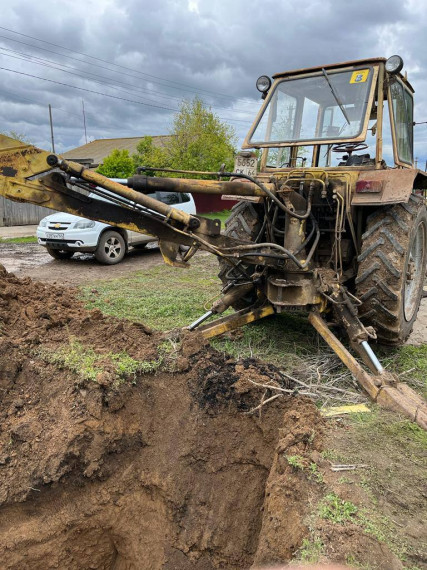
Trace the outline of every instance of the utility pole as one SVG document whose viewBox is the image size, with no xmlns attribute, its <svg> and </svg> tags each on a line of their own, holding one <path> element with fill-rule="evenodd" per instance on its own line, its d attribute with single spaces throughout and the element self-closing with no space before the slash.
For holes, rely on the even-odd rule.
<svg viewBox="0 0 427 570">
<path fill-rule="evenodd" d="M 52 115 L 51 105 L 50 104 L 48 105 L 49 109 L 49 114 L 50 124 L 51 136 L 52 152 L 55 153 L 54 138 L 53 128 Z"/>
<path fill-rule="evenodd" d="M 85 139 L 86 145 L 87 143 L 87 134 L 86 125 L 85 110 L 84 105 L 84 101 L 82 98 L 82 103 L 83 119 L 84 125 Z"/>
</svg>

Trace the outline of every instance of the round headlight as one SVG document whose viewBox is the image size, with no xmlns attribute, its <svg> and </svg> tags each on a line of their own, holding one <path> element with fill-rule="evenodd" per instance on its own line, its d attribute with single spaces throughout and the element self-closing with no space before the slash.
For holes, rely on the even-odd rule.
<svg viewBox="0 0 427 570">
<path fill-rule="evenodd" d="M 266 93 L 269 89 L 271 86 L 271 79 L 267 76 L 263 75 L 258 78 L 256 82 L 256 88 L 262 93 Z"/>
<path fill-rule="evenodd" d="M 396 74 L 400 72 L 403 67 L 403 61 L 401 57 L 397 55 L 393 55 L 387 59 L 385 66 L 386 71 L 390 74 Z"/>
</svg>

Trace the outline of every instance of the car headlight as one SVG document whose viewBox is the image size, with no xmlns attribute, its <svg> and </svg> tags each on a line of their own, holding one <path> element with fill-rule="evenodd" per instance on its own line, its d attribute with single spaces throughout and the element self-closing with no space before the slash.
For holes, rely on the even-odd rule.
<svg viewBox="0 0 427 570">
<path fill-rule="evenodd" d="M 87 220 L 89 221 L 80 221 L 75 223 L 74 228 L 79 229 L 84 229 L 93 228 L 95 225 L 95 221 Z"/>
<path fill-rule="evenodd" d="M 46 227 L 47 225 L 47 220 L 43 219 L 39 222 L 39 227 Z"/>
</svg>

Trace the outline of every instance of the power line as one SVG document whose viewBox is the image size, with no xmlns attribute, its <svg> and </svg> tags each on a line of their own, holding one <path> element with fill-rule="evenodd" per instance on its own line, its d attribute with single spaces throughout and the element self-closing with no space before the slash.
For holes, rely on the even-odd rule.
<svg viewBox="0 0 427 570">
<path fill-rule="evenodd" d="M 15 70 L 8 68 L 0 67 L 0 70 L 2 70 L 21 75 L 38 79 L 44 81 L 78 90 L 79 90 L 99 95 L 110 98 L 159 109 L 168 111 L 179 112 L 179 110 L 173 108 L 144 102 L 108 94 L 93 90 L 68 84 L 66 83 L 44 78 L 31 74 Z M 248 121 L 238 119 L 234 119 L 223 117 L 218 118 L 222 120 L 243 123 L 251 123 Z"/>
<path fill-rule="evenodd" d="M 156 97 L 162 97 L 181 102 L 183 99 L 174 96 L 166 95 L 156 91 L 151 91 L 126 83 L 125 83 L 96 74 L 92 74 L 75 68 L 75 67 L 42 58 L 7 48 L 0 47 L 0 50 L 11 52 L 19 55 L 12 55 L 9 53 L 2 54 L 15 59 L 34 63 L 46 67 L 57 70 L 85 79 L 89 79 L 89 80 L 102 85 L 107 85 L 114 89 L 125 90 L 111 83 L 112 81 L 126 87 L 126 92 L 131 91 L 140 91 Z M 233 111 L 244 113 L 250 113 L 242 109 L 235 109 Z M 212 106 L 213 109 L 224 110 L 228 110 L 223 107 Z M 61 68 L 65 67 L 81 72 L 77 73 Z M 103 82 L 92 78 L 91 76 L 101 78 Z M 153 99 L 143 99 L 149 102 L 153 102 Z M 87 77 L 79 73 L 81 73 L 89 76 Z"/>
<path fill-rule="evenodd" d="M 184 83 L 166 79 L 131 68 L 81 52 L 50 42 L 25 34 L 0 26 L 0 29 L 13 33 L 17 35 L 35 40 L 45 44 L 53 46 L 97 61 L 136 73 L 139 75 L 171 84 L 169 87 L 176 89 L 173 85 L 181 86 L 190 88 L 191 91 L 198 91 L 222 97 L 231 98 L 229 95 L 192 86 Z M 52 53 L 73 59 L 82 63 L 92 64 L 88 62 L 62 54 L 31 44 L 27 44 L 21 41 L 5 36 L 0 36 L 0 37 L 39 49 Z M 109 69 L 109 71 L 116 72 L 113 70 Z M 178 87 L 180 88 L 182 91 L 182 87 Z"/>
<path fill-rule="evenodd" d="M 0 93 L 5 93 L 24 100 L 29 102 L 34 105 L 41 107 L 46 107 L 47 103 L 42 103 L 26 97 L 18 93 L 4 89 L 0 89 Z M 52 105 L 52 109 L 66 113 L 70 115 L 75 116 L 81 118 L 81 114 L 75 113 L 69 111 Z M 100 118 L 95 115 L 85 111 L 86 116 L 89 116 L 95 119 Z"/>
<path fill-rule="evenodd" d="M 85 77 L 77 73 L 62 69 L 56 66 L 34 61 L 35 64 L 52 69 L 78 77 L 82 79 L 85 79 L 94 83 L 98 84 L 102 86 L 107 86 L 110 88 L 123 91 L 123 89 L 106 82 L 102 82 L 98 80 L 89 77 Z M 9 54 L 2 54 L 15 59 L 28 62 L 29 60 L 25 58 L 20 57 Z M 142 101 L 153 102 L 151 99 L 142 99 Z M 132 91 L 132 89 L 129 90 Z"/>
<path fill-rule="evenodd" d="M 0 50 L 13 52 L 12 53 L 24 56 L 24 57 L 16 59 L 21 59 L 25 61 L 28 61 L 42 65 L 43 63 L 56 65 L 61 67 L 54 68 L 64 72 L 66 70 L 60 69 L 65 67 L 71 69 L 87 74 L 90 78 L 92 76 L 112 81 L 114 81 L 119 84 L 132 87 L 134 89 L 145 93 L 152 94 L 162 97 L 175 100 L 181 100 L 180 98 L 170 95 L 163 94 L 157 91 L 152 91 L 118 81 L 114 79 L 80 70 L 73 66 L 57 62 L 29 54 L 6 48 L 0 47 Z M 4 54 L 10 57 L 14 57 L 8 54 Z M 48 67 L 50 65 L 45 65 Z"/>
</svg>

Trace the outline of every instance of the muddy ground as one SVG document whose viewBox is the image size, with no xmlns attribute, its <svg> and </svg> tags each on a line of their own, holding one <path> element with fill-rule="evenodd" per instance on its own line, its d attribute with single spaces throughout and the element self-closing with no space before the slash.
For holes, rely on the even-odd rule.
<svg viewBox="0 0 427 570">
<path fill-rule="evenodd" d="M 19 277 L 27 276 L 37 280 L 69 286 L 77 286 L 92 281 L 119 278 L 139 270 L 147 270 L 151 267 L 164 263 L 157 245 L 151 244 L 144 250 L 132 249 L 123 262 L 115 266 L 106 267 L 99 264 L 91 254 L 78 254 L 70 260 L 62 261 L 53 260 L 42 247 L 37 244 L 20 244 L 4 243 L 0 243 L 0 262 L 9 272 L 13 272 Z M 419 345 L 427 342 L 427 297 L 422 302 L 413 331 L 407 344 Z"/>
<path fill-rule="evenodd" d="M 241 570 L 290 561 L 313 532 L 324 548 L 321 561 L 352 562 L 369 569 L 427 568 L 427 560 L 417 547 L 423 536 L 423 472 L 411 468 L 404 442 L 401 456 L 387 456 L 377 453 L 360 457 L 359 463 L 378 463 L 385 491 L 381 498 L 399 532 L 404 534 L 412 548 L 405 566 L 387 544 L 351 519 L 343 525 L 312 519 L 321 499 L 343 487 L 342 474 L 333 474 L 323 452 L 333 441 L 349 451 L 348 425 L 324 420 L 310 400 L 293 395 L 276 399 L 260 410 L 252 411 L 276 392 L 258 385 L 274 385 L 290 390 L 295 386 L 271 365 L 250 358 L 239 362 L 215 350 L 198 336 L 166 338 L 143 325 L 102 315 L 98 310 L 88 311 L 75 298 L 73 290 L 53 284 L 64 281 L 64 270 L 70 285 L 97 278 L 115 277 L 162 262 L 158 251 L 139 252 L 116 267 L 105 268 L 89 258 L 64 262 L 51 261 L 37 245 L 2 245 L 2 259 L 16 274 L 16 278 L 0 268 L 0 569 L 8 569 L 203 570 Z M 347 497 L 356 504 L 372 504 L 371 495 L 364 497 L 347 476 Z M 124 356 L 126 352 L 139 367 L 135 369 Z"/>
<path fill-rule="evenodd" d="M 59 284 L 69 286 L 77 286 L 93 280 L 123 277 L 134 271 L 148 269 L 153 266 L 163 263 L 159 248 L 150 243 L 144 250 L 132 249 L 122 262 L 117 265 L 106 267 L 97 262 L 92 254 L 76 254 L 72 259 L 59 261 L 54 259 L 46 252 L 45 248 L 33 243 L 4 243 L 0 242 L 0 263 L 9 271 L 20 277 L 26 276 L 51 283 L 57 282 Z"/>
</svg>

